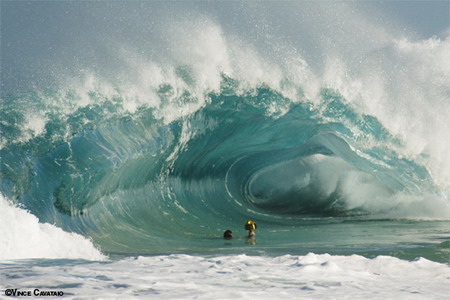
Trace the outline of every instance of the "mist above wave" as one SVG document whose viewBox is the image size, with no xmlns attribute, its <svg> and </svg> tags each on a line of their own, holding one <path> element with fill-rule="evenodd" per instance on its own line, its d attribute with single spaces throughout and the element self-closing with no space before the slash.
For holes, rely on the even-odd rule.
<svg viewBox="0 0 450 300">
<path fill-rule="evenodd" d="M 160 232 L 183 235 L 181 228 L 167 229 L 164 224 L 187 211 L 192 221 L 198 213 L 207 219 L 212 205 L 216 218 L 228 219 L 232 211 L 246 216 L 268 215 L 279 221 L 279 214 L 368 215 L 373 217 L 448 218 L 450 211 L 448 200 L 450 172 L 447 161 L 450 106 L 448 100 L 449 38 L 416 39 L 389 29 L 346 5 L 336 5 L 326 10 L 311 6 L 304 9 L 297 5 L 269 11 L 244 5 L 243 14 L 254 17 L 235 21 L 237 25 L 225 22 L 220 15 L 177 8 L 180 18 L 167 18 L 166 14 L 146 24 L 149 30 L 133 26 L 136 35 L 113 34 L 104 26 L 96 27 L 82 43 L 89 51 L 68 51 L 78 58 L 76 62 L 63 58 L 51 68 L 58 84 L 57 88 L 5 96 L 2 102 L 3 149 L 2 190 L 44 220 L 81 232 L 94 228 L 107 233 L 117 227 L 125 232 L 122 242 L 144 225 L 149 228 L 144 235 L 155 238 Z M 133 220 L 150 205 L 157 211 Z M 191 230 L 200 236 L 204 229 L 198 229 L 194 221 Z M 284 15 L 285 22 L 279 26 L 273 21 Z M 299 14 L 305 17 L 303 21 L 296 21 Z M 117 217 L 124 222 L 117 226 Z M 93 55 L 84 60 L 86 52 Z"/>
</svg>

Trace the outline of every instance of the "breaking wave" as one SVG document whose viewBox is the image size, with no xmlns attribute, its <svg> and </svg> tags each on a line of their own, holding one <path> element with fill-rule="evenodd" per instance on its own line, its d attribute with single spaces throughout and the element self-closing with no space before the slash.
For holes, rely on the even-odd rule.
<svg viewBox="0 0 450 300">
<path fill-rule="evenodd" d="M 450 109 L 448 99 L 449 40 L 434 39 L 414 41 L 406 38 L 398 39 L 385 33 L 378 35 L 379 45 L 366 45 L 357 65 L 331 51 L 325 57 L 322 68 L 317 68 L 291 46 L 267 47 L 265 53 L 249 41 L 229 32 L 210 18 L 200 16 L 194 21 L 179 21 L 162 30 L 167 51 L 163 55 L 146 57 L 127 47 L 120 47 L 117 60 L 123 67 L 113 75 L 86 69 L 81 79 L 67 79 L 57 88 L 4 95 L 1 108 L 2 144 L 2 170 L 1 191 L 7 198 L 24 206 L 41 221 L 89 236 L 104 249 L 134 252 L 163 243 L 167 245 L 180 243 L 176 238 L 202 237 L 248 218 L 281 224 L 306 217 L 409 218 L 450 219 L 449 192 L 450 172 L 446 155 L 450 149 L 448 138 Z"/>
</svg>

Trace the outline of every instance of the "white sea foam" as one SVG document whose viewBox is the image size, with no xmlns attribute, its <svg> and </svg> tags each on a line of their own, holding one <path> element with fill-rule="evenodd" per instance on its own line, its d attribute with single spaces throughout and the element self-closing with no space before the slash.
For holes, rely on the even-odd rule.
<svg viewBox="0 0 450 300">
<path fill-rule="evenodd" d="M 221 75 L 225 74 L 239 81 L 240 90 L 248 91 L 262 85 L 268 86 L 294 101 L 318 101 L 321 87 L 333 88 L 363 114 L 375 116 L 393 135 L 400 138 L 405 147 L 398 149 L 403 155 L 427 167 L 436 183 L 447 190 L 450 177 L 446 154 L 450 150 L 447 136 L 450 129 L 450 109 L 448 98 L 450 71 L 450 39 L 442 40 L 435 38 L 424 40 L 415 40 L 388 34 L 386 30 L 378 30 L 378 25 L 362 22 L 364 29 L 354 29 L 354 23 L 366 19 L 359 15 L 352 16 L 348 21 L 342 20 L 346 25 L 344 34 L 351 35 L 353 31 L 362 36 L 370 34 L 371 38 L 368 42 L 364 40 L 355 45 L 339 44 L 348 55 L 336 55 L 336 51 L 330 49 L 324 58 L 323 69 L 313 71 L 309 65 L 315 62 L 307 61 L 293 47 L 282 45 L 283 57 L 276 57 L 269 48 L 260 48 L 243 38 L 224 30 L 221 25 L 205 16 L 198 15 L 195 19 L 170 23 L 169 29 L 162 31 L 164 45 L 167 50 L 163 58 L 146 57 L 129 50 L 120 52 L 125 71 L 116 78 L 102 78 L 100 74 L 90 75 L 81 88 L 76 89 L 82 99 L 87 99 L 90 92 L 98 91 L 107 97 L 116 96 L 122 97 L 124 110 L 132 113 L 142 106 L 156 107 L 155 115 L 169 122 L 192 113 L 208 103 L 208 93 L 220 91 Z M 164 84 L 173 89 L 161 99 L 157 92 Z M 191 95 L 189 101 L 179 101 L 186 91 Z"/>
<path fill-rule="evenodd" d="M 395 136 L 399 137 L 404 144 L 403 148 L 399 149 L 403 156 L 420 163 L 427 167 L 435 182 L 445 189 L 449 189 L 450 170 L 447 157 L 450 150 L 450 144 L 447 137 L 450 130 L 450 103 L 447 98 L 450 87 L 450 39 L 441 40 L 436 38 L 415 41 L 404 38 L 391 37 L 384 48 L 376 49 L 365 57 L 365 60 L 358 65 L 350 65 L 350 60 L 343 58 L 329 58 L 324 75 L 327 86 L 335 89 L 344 96 L 346 100 L 361 109 L 362 113 L 374 116 Z"/>
<path fill-rule="evenodd" d="M 238 80 L 241 90 L 249 91 L 262 85 L 271 87 L 294 101 L 318 101 L 320 87 L 332 87 L 363 114 L 375 116 L 389 132 L 400 139 L 404 146 L 398 149 L 399 158 L 406 157 L 427 168 L 435 183 L 442 187 L 443 195 L 434 205 L 446 218 L 450 213 L 448 202 L 450 177 L 447 155 L 450 151 L 450 144 L 448 139 L 450 111 L 448 99 L 450 68 L 450 39 L 442 40 L 435 38 L 424 40 L 414 40 L 395 36 L 376 24 L 371 24 L 363 15 L 356 15 L 346 6 L 339 6 L 339 13 L 327 8 L 323 17 L 327 21 L 319 26 L 320 33 L 339 31 L 341 36 L 322 45 L 326 54 L 324 70 L 311 70 L 309 64 L 315 64 L 302 58 L 298 51 L 290 50 L 287 39 L 280 45 L 283 58 L 271 55 L 270 47 L 258 47 L 253 41 L 229 32 L 216 21 L 201 15 L 179 21 L 168 20 L 169 28 L 160 31 L 163 51 L 156 57 L 146 56 L 124 46 L 118 48 L 118 58 L 123 68 L 114 75 L 89 72 L 80 83 L 67 82 L 67 90 L 73 89 L 76 96 L 74 101 L 69 100 L 60 106 L 69 112 L 97 101 L 119 97 L 124 113 L 134 113 L 142 106 L 155 108 L 154 114 L 168 123 L 196 111 L 209 101 L 207 94 L 211 92 L 219 92 L 222 73 Z M 25 121 L 24 132 L 31 132 L 35 135 L 45 132 L 45 112 Z M 354 208 L 366 204 L 361 202 L 369 192 L 363 189 L 356 190 L 353 183 L 362 176 L 353 176 L 344 183 L 355 196 L 351 203 Z M 386 198 L 386 203 L 408 203 L 409 196 L 394 199 Z M 285 113 L 286 107 L 268 107 L 268 114 Z M 362 137 L 361 148 L 373 146 L 370 142 Z M 333 22 L 345 25 L 342 32 L 332 26 Z M 330 51 L 326 51 L 331 41 L 341 40 Z M 189 131 L 183 128 L 183 142 L 190 138 Z M 347 39 L 352 33 L 369 39 Z M 337 56 L 335 47 L 341 47 L 345 55 Z M 170 86 L 170 91 L 157 94 L 163 86 Z M 426 195 L 414 199 L 413 203 L 430 197 Z M 92 97 L 93 92 L 101 97 Z M 190 97 L 183 97 L 187 91 Z M 374 145 L 392 147 L 392 145 Z M 26 139 L 33 137 L 26 135 Z"/>
<path fill-rule="evenodd" d="M 0 194 L 0 260 L 11 259 L 36 258 L 79 258 L 93 260 L 102 260 L 106 257 L 97 249 L 93 245 L 88 239 L 78 234 L 66 232 L 56 226 L 46 223 L 40 223 L 37 217 L 22 209 L 9 203 L 7 199 Z"/>
<path fill-rule="evenodd" d="M 185 255 L 178 255 L 128 258 L 117 261 L 103 262 L 76 263 L 63 261 L 46 264 L 38 261 L 29 266 L 29 262 L 18 262 L 14 264 L 0 264 L 0 277 L 5 284 L 3 288 L 16 288 L 20 290 L 45 289 L 63 291 L 68 299 L 139 299 L 143 298 L 176 299 L 412 299 L 446 299 L 450 293 L 450 265 L 437 263 L 422 258 L 414 261 L 407 261 L 388 256 L 380 256 L 370 260 L 358 255 L 344 256 L 319 255 L 311 253 L 304 256 L 294 256 L 288 255 L 276 257 L 237 255 L 231 256 L 205 257 Z"/>
</svg>

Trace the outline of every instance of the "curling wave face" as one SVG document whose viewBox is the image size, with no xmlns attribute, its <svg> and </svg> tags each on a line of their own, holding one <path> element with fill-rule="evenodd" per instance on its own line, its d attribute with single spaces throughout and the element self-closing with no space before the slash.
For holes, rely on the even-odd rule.
<svg viewBox="0 0 450 300">
<path fill-rule="evenodd" d="M 265 87 L 240 92 L 232 86 L 237 82 L 223 76 L 221 92 L 208 94 L 209 102 L 191 114 L 170 122 L 155 118 L 153 109 L 142 109 L 131 115 L 123 115 L 113 107 L 124 99 L 104 99 L 97 104 L 78 109 L 60 119 L 56 117 L 47 121 L 46 132 L 25 142 L 9 144 L 4 150 L 6 177 L 2 185 L 12 197 L 17 197 L 43 221 L 57 224 L 63 228 L 78 231 L 91 236 L 106 249 L 112 251 L 145 251 L 162 243 L 166 247 L 175 247 L 187 238 L 204 238 L 225 227 L 240 223 L 248 217 L 283 225 L 287 217 L 294 224 L 306 216 L 356 216 L 364 218 L 407 217 L 436 217 L 439 213 L 421 197 L 438 192 L 425 168 L 400 156 L 396 151 L 401 145 L 374 117 L 357 114 L 334 90 L 323 89 L 317 105 L 307 102 L 294 103 L 275 90 Z M 68 129 L 73 133 L 63 142 Z M 190 101 L 187 96 L 179 101 Z"/>
<path fill-rule="evenodd" d="M 23 205 L 42 221 L 89 236 L 105 250 L 130 253 L 166 249 L 196 248 L 196 240 L 210 237 L 249 218 L 283 226 L 297 226 L 306 217 L 346 217 L 366 219 L 407 218 L 450 219 L 448 169 L 444 165 L 448 146 L 448 82 L 445 78 L 450 42 L 433 39 L 416 42 L 396 39 L 388 34 L 371 34 L 372 44 L 358 48 L 335 44 L 352 51 L 350 60 L 333 55 L 331 49 L 323 48 L 325 58 L 321 71 L 313 70 L 301 56 L 289 44 L 265 43 L 261 54 L 244 38 L 231 34 L 207 17 L 195 15 L 194 21 L 184 20 L 170 23 L 154 41 L 158 41 L 154 57 L 143 57 L 124 46 L 115 62 L 124 73 L 105 72 L 113 77 L 86 71 L 83 82 L 68 81 L 64 87 L 4 96 L 1 104 L 2 148 L 1 192 L 8 198 Z M 350 65 L 357 55 L 365 64 Z M 402 72 L 394 72 L 392 66 L 402 66 Z"/>
</svg>

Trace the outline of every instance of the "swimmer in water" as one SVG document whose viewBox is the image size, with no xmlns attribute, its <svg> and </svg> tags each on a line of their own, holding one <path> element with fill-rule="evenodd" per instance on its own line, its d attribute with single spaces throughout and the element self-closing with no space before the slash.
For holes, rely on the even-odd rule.
<svg viewBox="0 0 450 300">
<path fill-rule="evenodd" d="M 255 236 L 255 232 L 254 231 L 257 227 L 256 223 L 254 221 L 248 220 L 245 224 L 245 230 L 247 230 L 249 231 L 248 236 L 248 238 L 251 238 Z"/>
<path fill-rule="evenodd" d="M 233 238 L 232 234 L 233 234 L 231 230 L 226 230 L 224 233 L 223 237 L 224 239 L 229 240 Z"/>
</svg>

